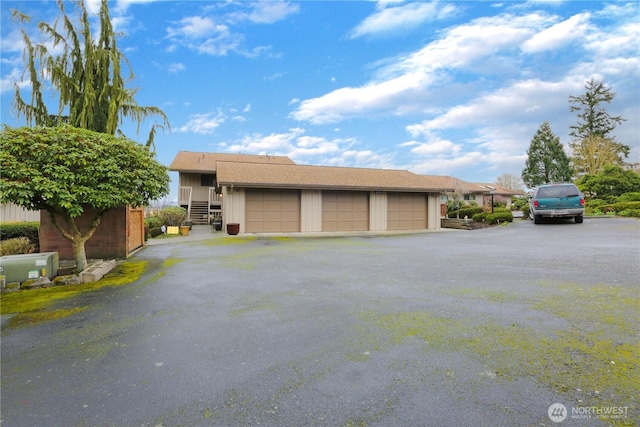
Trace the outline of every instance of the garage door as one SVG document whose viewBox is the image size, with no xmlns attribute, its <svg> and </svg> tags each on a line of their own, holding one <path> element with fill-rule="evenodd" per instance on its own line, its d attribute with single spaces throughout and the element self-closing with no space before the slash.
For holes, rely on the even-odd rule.
<svg viewBox="0 0 640 427">
<path fill-rule="evenodd" d="M 322 196 L 322 231 L 365 231 L 369 230 L 369 202 L 368 193 L 364 192 L 332 191 L 323 191 Z"/>
<path fill-rule="evenodd" d="M 425 194 L 415 193 L 388 193 L 387 198 L 387 230 L 414 230 L 427 228 L 427 199 Z"/>
<path fill-rule="evenodd" d="M 245 197 L 245 219 L 246 223 L 245 228 L 246 232 L 295 232 L 300 231 L 300 195 L 299 191 L 255 190 L 247 190 Z"/>
</svg>

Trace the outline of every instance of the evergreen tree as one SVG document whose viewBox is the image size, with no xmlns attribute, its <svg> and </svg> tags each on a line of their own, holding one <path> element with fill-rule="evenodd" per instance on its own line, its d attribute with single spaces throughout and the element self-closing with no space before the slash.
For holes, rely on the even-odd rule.
<svg viewBox="0 0 640 427">
<path fill-rule="evenodd" d="M 565 152 L 561 143 L 558 137 L 554 135 L 548 122 L 545 121 L 538 129 L 532 140 L 529 148 L 527 152 L 528 157 L 522 174 L 522 178 L 525 184 L 530 188 L 547 183 L 572 181 L 572 172 L 569 158 Z"/>
<path fill-rule="evenodd" d="M 125 116 L 140 125 L 148 116 L 159 116 L 163 121 L 163 125 L 169 126 L 168 119 L 163 111 L 156 107 L 140 107 L 135 100 L 136 90 L 125 87 L 125 83 L 134 77 L 129 66 L 129 75 L 123 78 L 123 65 L 128 67 L 128 60 L 117 47 L 116 38 L 109 14 L 107 0 L 101 0 L 98 40 L 94 40 L 95 33 L 91 27 L 88 13 L 83 0 L 76 1 L 80 22 L 76 24 L 66 15 L 63 1 L 59 0 L 58 5 L 61 15 L 52 26 L 45 22 L 39 22 L 38 28 L 49 42 L 34 43 L 23 28 L 22 33 L 25 45 L 24 57 L 26 64 L 25 74 L 29 77 L 31 88 L 31 101 L 23 99 L 19 85 L 15 84 L 14 108 L 19 116 L 23 115 L 29 125 L 42 126 L 53 126 L 66 123 L 72 126 L 108 134 L 115 135 Z M 52 115 L 44 101 L 45 87 L 42 81 L 49 81 L 51 91 L 59 97 L 58 111 Z M 22 22 L 29 22 L 29 17 L 13 9 L 13 17 Z M 152 147 L 155 130 L 153 126 L 146 146 Z"/>
<path fill-rule="evenodd" d="M 570 126 L 571 130 L 570 135 L 573 139 L 569 145 L 573 152 L 573 162 L 578 176 L 585 173 L 594 174 L 599 173 L 604 165 L 609 164 L 625 165 L 625 159 L 629 157 L 630 147 L 616 141 L 611 134 L 618 125 L 625 121 L 621 116 L 612 116 L 603 108 L 603 103 L 609 104 L 617 95 L 601 81 L 592 78 L 585 84 L 586 94 L 579 96 L 569 96 L 570 112 L 577 112 L 578 122 L 576 126 Z"/>
</svg>

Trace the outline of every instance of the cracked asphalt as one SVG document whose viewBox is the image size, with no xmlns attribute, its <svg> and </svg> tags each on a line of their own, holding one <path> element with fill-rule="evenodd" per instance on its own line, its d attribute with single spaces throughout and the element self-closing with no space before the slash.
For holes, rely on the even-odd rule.
<svg viewBox="0 0 640 427">
<path fill-rule="evenodd" d="M 211 238 L 195 232 L 191 239 L 171 240 L 144 248 L 130 260 L 149 262 L 146 274 L 133 284 L 88 293 L 62 304 L 91 307 L 77 315 L 40 325 L 1 331 L 1 427 L 50 426 L 593 426 L 638 422 L 638 303 L 640 295 L 640 221 L 633 219 L 586 219 L 583 225 L 564 220 L 537 226 L 527 221 L 475 231 L 444 231 L 409 234 L 314 237 L 294 236 L 244 236 Z M 552 421 L 547 410 L 556 402 L 570 408 L 590 406 L 627 408 L 619 418 L 569 416 L 560 424 Z"/>
</svg>

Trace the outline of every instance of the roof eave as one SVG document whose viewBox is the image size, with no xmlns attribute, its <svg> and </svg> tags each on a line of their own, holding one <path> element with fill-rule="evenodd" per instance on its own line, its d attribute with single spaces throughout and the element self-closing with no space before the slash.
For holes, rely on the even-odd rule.
<svg viewBox="0 0 640 427">
<path fill-rule="evenodd" d="M 218 185 L 222 186 L 238 188 L 282 189 L 298 190 L 302 189 L 307 190 L 334 190 L 365 191 L 404 192 L 423 193 L 440 193 L 454 190 L 451 188 L 417 188 L 395 187 L 352 186 L 344 185 L 328 185 L 306 184 L 293 184 L 287 183 L 283 184 L 265 183 L 241 182 L 230 182 L 218 181 Z"/>
</svg>

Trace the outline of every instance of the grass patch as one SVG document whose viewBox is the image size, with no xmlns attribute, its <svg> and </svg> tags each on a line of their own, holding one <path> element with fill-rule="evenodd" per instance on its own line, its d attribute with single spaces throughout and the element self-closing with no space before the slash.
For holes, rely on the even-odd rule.
<svg viewBox="0 0 640 427">
<path fill-rule="evenodd" d="M 111 286 L 121 286 L 134 282 L 140 278 L 146 269 L 147 261 L 128 261 L 118 266 L 98 281 L 89 283 L 19 291 L 0 295 L 0 314 L 19 314 L 10 320 L 10 326 L 33 324 L 45 321 L 66 317 L 86 309 L 86 307 L 81 307 L 70 309 L 54 309 L 55 304 L 62 300 L 74 297 L 79 294 Z"/>
</svg>

